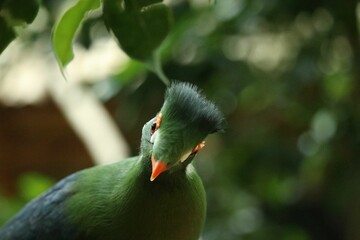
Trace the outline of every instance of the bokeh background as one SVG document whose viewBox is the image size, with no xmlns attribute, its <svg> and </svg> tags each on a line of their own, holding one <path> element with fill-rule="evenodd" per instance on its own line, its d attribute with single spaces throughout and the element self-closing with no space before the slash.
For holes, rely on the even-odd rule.
<svg viewBox="0 0 360 240">
<path fill-rule="evenodd" d="M 164 72 L 169 78 L 194 83 L 223 110 L 228 122 L 227 132 L 209 137 L 206 148 L 197 155 L 196 164 L 207 190 L 208 214 L 202 240 L 260 239 L 317 240 L 360 239 L 360 84 L 360 3 L 355 0 L 304 0 L 217 0 L 172 0 L 166 2 L 174 12 L 173 29 L 161 48 Z M 61 13 L 71 3 L 67 1 L 44 0 L 35 21 L 29 27 L 17 29 L 19 36 L 0 56 L 0 226 L 28 201 L 70 173 L 91 166 L 120 160 L 124 157 L 137 154 L 142 124 L 155 115 L 162 103 L 165 85 L 140 63 L 128 58 L 118 47 L 113 37 L 106 31 L 100 14 L 94 12 L 87 18 L 75 43 L 75 58 L 65 70 L 66 81 L 56 63 L 50 44 L 51 29 Z"/>
</svg>

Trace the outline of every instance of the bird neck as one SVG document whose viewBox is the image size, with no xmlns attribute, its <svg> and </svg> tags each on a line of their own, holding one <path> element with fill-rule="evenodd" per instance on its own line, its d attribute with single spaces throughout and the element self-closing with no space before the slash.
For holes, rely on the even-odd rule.
<svg viewBox="0 0 360 240">
<path fill-rule="evenodd" d="M 151 156 L 149 155 L 140 155 L 140 161 L 142 166 L 141 169 L 144 174 L 148 174 L 149 178 L 150 176 L 152 171 Z"/>
</svg>

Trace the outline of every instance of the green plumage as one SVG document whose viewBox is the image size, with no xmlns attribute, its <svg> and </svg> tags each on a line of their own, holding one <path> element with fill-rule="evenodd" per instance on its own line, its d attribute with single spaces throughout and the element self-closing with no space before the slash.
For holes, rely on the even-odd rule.
<svg viewBox="0 0 360 240">
<path fill-rule="evenodd" d="M 67 177 L 41 196 L 31 202 L 11 220 L 0 229 L 0 239 L 109 239 L 132 240 L 197 240 L 200 235 L 205 218 L 206 208 L 205 192 L 201 180 L 191 163 L 202 142 L 208 134 L 222 130 L 224 122 L 222 115 L 214 105 L 199 93 L 197 89 L 190 84 L 180 83 L 175 83 L 167 90 L 164 104 L 157 116 L 144 125 L 142 132 L 141 147 L 140 155 L 111 165 L 99 166 L 84 170 Z M 150 180 L 156 170 L 155 162 L 162 162 L 165 170 Z"/>
<path fill-rule="evenodd" d="M 82 190 L 67 202 L 67 209 L 69 220 L 82 229 L 81 237 L 93 236 L 97 239 L 140 239 L 175 240 L 198 239 L 205 217 L 205 193 L 200 179 L 191 165 L 185 170 L 170 174 L 165 173 L 153 182 L 148 181 L 151 173 L 151 167 L 149 159 L 142 159 L 137 157 L 122 162 L 85 171 L 75 186 Z"/>
</svg>

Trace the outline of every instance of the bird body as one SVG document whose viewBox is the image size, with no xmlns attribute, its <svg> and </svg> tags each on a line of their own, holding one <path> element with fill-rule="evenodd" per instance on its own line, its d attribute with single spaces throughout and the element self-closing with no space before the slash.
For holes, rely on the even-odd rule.
<svg viewBox="0 0 360 240">
<path fill-rule="evenodd" d="M 99 168 L 90 169 L 91 173 L 85 175 L 76 184 L 81 191 L 69 200 L 68 216 L 72 219 L 71 222 L 78 223 L 81 229 L 86 230 L 84 235 L 97 236 L 102 239 L 181 239 L 198 239 L 205 217 L 205 192 L 200 179 L 192 166 L 171 176 L 164 174 L 153 182 L 148 181 L 151 173 L 151 165 L 148 159 L 144 160 L 140 157 L 127 160 Z"/>
<path fill-rule="evenodd" d="M 0 229 L 0 239 L 6 240 L 53 239 L 88 239 L 151 240 L 198 240 L 205 219 L 206 207 L 205 191 L 200 178 L 192 165 L 192 161 L 196 153 L 203 145 L 202 140 L 212 131 L 217 130 L 215 124 L 208 124 L 208 119 L 199 120 L 199 116 L 189 121 L 189 117 L 175 111 L 170 115 L 166 105 L 173 96 L 168 95 L 161 111 L 157 116 L 144 125 L 142 136 L 140 155 L 112 164 L 85 169 L 66 177 L 42 195 L 29 203 L 12 219 Z M 206 99 L 199 95 L 195 88 L 188 84 L 178 83 L 169 88 L 167 93 L 179 94 L 184 96 L 177 96 L 182 102 L 189 94 L 202 102 Z M 176 106 L 181 108 L 181 102 L 175 101 Z M 218 123 L 222 118 L 218 117 L 213 123 Z M 186 130 L 192 130 L 190 135 Z M 210 102 L 204 102 L 210 106 Z"/>
</svg>

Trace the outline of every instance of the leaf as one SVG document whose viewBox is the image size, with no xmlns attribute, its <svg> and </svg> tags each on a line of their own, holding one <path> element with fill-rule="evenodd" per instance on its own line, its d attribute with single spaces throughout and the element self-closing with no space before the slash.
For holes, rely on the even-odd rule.
<svg viewBox="0 0 360 240">
<path fill-rule="evenodd" d="M 122 7 L 122 1 L 109 0 L 105 0 L 103 4 L 103 15 L 107 28 L 113 32 L 123 50 L 131 57 L 143 61 L 148 61 L 152 58 L 155 51 L 160 45 L 167 35 L 171 27 L 171 13 L 168 7 L 157 0 L 125 0 Z"/>
<path fill-rule="evenodd" d="M 1 11 L 6 13 L 4 14 L 7 15 L 12 19 L 16 21 L 19 21 L 28 23 L 28 24 L 32 22 L 35 18 L 38 12 L 39 8 L 39 4 L 38 0 L 6 0 L 2 2 L 1 7 Z"/>
<path fill-rule="evenodd" d="M 74 55 L 72 48 L 72 43 L 75 35 L 79 28 L 82 21 L 86 15 L 89 11 L 94 10 L 100 7 L 100 0 L 79 0 L 74 6 L 67 10 L 58 23 L 53 33 L 53 46 L 55 53 L 60 65 L 62 68 L 71 61 Z"/>
<path fill-rule="evenodd" d="M 0 0 L 0 14 L 1 12 L 0 21 L 0 53 L 2 53 L 10 43 L 10 42 L 16 38 L 16 35 L 13 29 L 13 25 L 14 26 L 25 23 L 31 23 L 35 18 L 38 12 L 39 8 L 39 4 L 37 0 Z"/>
<path fill-rule="evenodd" d="M 14 31 L 13 30 L 6 22 L 1 16 L 0 18 L 0 33 L 1 31 L 0 40 L 0 52 L 1 54 L 4 50 L 16 36 Z"/>
</svg>

